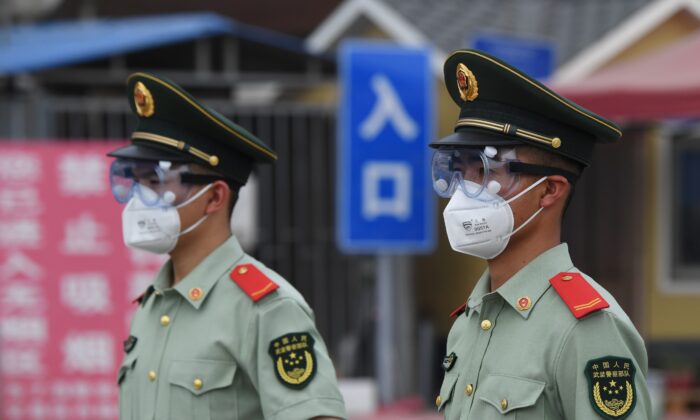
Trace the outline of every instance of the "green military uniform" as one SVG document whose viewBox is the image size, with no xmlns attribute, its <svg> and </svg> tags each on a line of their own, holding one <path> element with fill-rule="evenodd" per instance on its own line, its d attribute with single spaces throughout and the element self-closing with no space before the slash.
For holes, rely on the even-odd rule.
<svg viewBox="0 0 700 420">
<path fill-rule="evenodd" d="M 148 293 L 142 298 L 132 323 L 131 334 L 135 343 L 129 348 L 119 373 L 121 419 L 198 419 L 307 419 L 322 415 L 344 417 L 344 403 L 338 391 L 334 369 L 323 341 L 314 324 L 313 313 L 299 293 L 276 273 L 243 252 L 234 236 L 212 253 L 175 287 L 170 287 L 171 267 L 170 262 L 162 268 Z M 270 353 L 270 347 L 283 340 L 309 343 L 296 352 L 305 356 L 300 365 L 309 378 L 298 383 L 284 374 L 288 369 L 278 367 L 278 360 L 291 361 L 293 351 L 280 355 Z M 271 280 L 279 288 L 255 302 L 230 276 L 242 268 L 248 270 L 243 276 L 255 273 Z"/>
<path fill-rule="evenodd" d="M 120 393 L 120 418 L 124 420 L 244 420 L 261 419 L 300 420 L 323 416 L 345 418 L 344 402 L 338 389 L 335 371 L 322 338 L 316 328 L 312 311 L 299 293 L 279 275 L 243 252 L 236 238 L 232 236 L 202 260 L 195 268 L 173 287 L 172 262 L 166 262 L 153 283 L 139 299 L 129 338 L 124 343 L 124 359 L 118 374 Z M 186 165 L 194 163 L 211 170 L 216 175 L 183 173 L 178 183 L 225 181 L 234 191 L 246 182 L 254 164 L 274 161 L 277 155 L 251 133 L 206 107 L 174 83 L 149 74 L 137 73 L 128 79 L 129 103 L 139 119 L 131 143 L 108 154 L 123 162 L 119 180 L 133 176 L 140 162 L 155 163 L 155 172 L 146 180 L 168 190 L 168 184 L 155 176 L 175 163 Z M 144 200 L 139 179 L 136 186 L 112 182 L 115 198 L 138 193 L 139 200 Z M 150 229 L 159 229 L 157 220 L 139 219 L 137 228 L 150 235 Z M 173 192 L 158 190 L 163 200 L 177 197 Z"/>
<path fill-rule="evenodd" d="M 630 320 L 611 295 L 589 277 L 579 272 L 570 259 L 567 246 L 561 244 L 542 253 L 493 292 L 488 270 L 483 274 L 465 304 L 452 314 L 457 316 L 449 335 L 443 366 L 445 373 L 436 404 L 447 420 L 532 419 L 647 419 L 651 417 L 650 399 L 646 383 L 647 357 L 644 342 Z M 444 67 L 447 90 L 461 109 L 454 133 L 431 144 L 436 149 L 532 146 L 562 156 L 584 167 L 589 166 L 594 144 L 616 141 L 622 133 L 615 124 L 567 100 L 513 67 L 478 50 L 455 51 L 447 60 Z M 564 174 L 556 169 L 517 162 L 511 168 L 520 165 L 540 176 Z M 570 183 L 575 183 L 575 176 L 566 176 Z"/>
<path fill-rule="evenodd" d="M 446 359 L 443 364 L 445 375 L 436 404 L 447 420 L 466 419 L 482 420 L 508 418 L 527 419 L 593 419 L 600 416 L 599 410 L 610 412 L 609 418 L 650 419 L 650 401 L 646 383 L 647 359 L 644 343 L 631 322 L 611 295 L 586 275 L 584 280 L 595 289 L 609 305 L 578 319 L 550 283 L 551 278 L 571 276 L 578 272 L 570 259 L 567 246 L 562 244 L 542 254 L 495 291 L 489 293 L 490 279 L 488 271 L 483 274 L 467 301 L 464 311 L 459 312 L 448 338 Z M 589 394 L 599 381 L 597 397 Z M 600 372 L 607 377 L 599 379 Z"/>
</svg>

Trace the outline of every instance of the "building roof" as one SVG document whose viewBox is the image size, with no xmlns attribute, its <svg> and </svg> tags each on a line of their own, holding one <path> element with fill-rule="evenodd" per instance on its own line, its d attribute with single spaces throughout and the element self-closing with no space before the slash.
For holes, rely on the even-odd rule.
<svg viewBox="0 0 700 420">
<path fill-rule="evenodd" d="M 6 31 L 0 32 L 0 75 L 9 75 L 78 63 L 110 57 L 116 54 L 132 52 L 185 41 L 219 35 L 230 35 L 282 49 L 305 53 L 303 41 L 297 38 L 250 25 L 246 25 L 213 13 L 187 13 L 178 14 L 112 19 L 103 19 L 70 21 L 17 25 Z"/>
<path fill-rule="evenodd" d="M 697 70 L 700 65 L 700 30 L 693 35 L 676 42 L 670 46 L 637 58 L 628 60 L 601 70 L 587 77 L 584 81 L 575 80 L 558 84 L 553 87 L 561 94 L 581 105 L 603 115 L 617 119 L 638 120 L 684 117 L 697 118 L 700 113 L 700 74 Z"/>
<path fill-rule="evenodd" d="M 307 46 L 313 51 L 328 51 L 339 38 L 346 34 L 358 16 L 363 13 L 375 24 L 400 42 L 412 45 L 427 40 L 443 54 L 437 61 L 442 61 L 446 53 L 460 48 L 469 47 L 475 34 L 488 33 L 502 34 L 551 42 L 555 46 L 557 66 L 565 62 L 609 31 L 615 28 L 631 14 L 652 0 L 500 0 L 496 2 L 488 0 L 345 0 L 307 40 Z"/>
</svg>

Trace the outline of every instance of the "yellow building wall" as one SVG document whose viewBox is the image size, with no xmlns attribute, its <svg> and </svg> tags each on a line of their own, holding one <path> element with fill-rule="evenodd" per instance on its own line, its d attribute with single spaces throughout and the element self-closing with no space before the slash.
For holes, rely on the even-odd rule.
<svg viewBox="0 0 700 420">
<path fill-rule="evenodd" d="M 671 140 L 660 138 L 659 129 L 651 130 L 645 142 L 645 156 L 648 166 L 647 177 L 644 181 L 649 187 L 649 193 L 646 202 L 646 221 L 645 226 L 652 227 L 646 230 L 645 247 L 646 261 L 645 271 L 646 297 L 646 333 L 647 339 L 656 340 L 700 340 L 700 294 L 669 294 L 660 289 L 659 266 L 661 262 L 659 257 L 661 240 L 658 236 L 659 224 L 665 223 L 659 212 L 657 204 L 661 198 L 659 192 L 668 186 L 660 185 L 657 174 L 660 169 L 658 156 L 659 142 Z"/>
</svg>

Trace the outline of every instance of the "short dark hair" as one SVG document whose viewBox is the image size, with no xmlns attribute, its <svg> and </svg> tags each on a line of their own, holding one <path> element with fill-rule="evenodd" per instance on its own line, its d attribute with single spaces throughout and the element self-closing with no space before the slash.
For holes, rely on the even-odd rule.
<svg viewBox="0 0 700 420">
<path fill-rule="evenodd" d="M 516 147 L 516 152 L 518 156 L 526 155 L 532 160 L 530 163 L 561 169 L 569 172 L 575 175 L 578 180 L 584 169 L 584 165 L 566 157 L 544 150 L 540 148 L 528 145 L 524 145 Z M 565 204 L 563 214 L 565 214 L 570 204 L 574 194 L 575 184 L 570 183 L 570 189 Z"/>
<path fill-rule="evenodd" d="M 230 219 L 238 199 L 240 190 L 242 188 L 243 184 L 231 179 L 226 177 L 219 173 L 211 169 L 206 167 L 199 164 L 190 164 L 189 166 L 193 173 L 200 174 L 221 176 L 221 179 L 228 185 L 231 192 L 228 205 L 228 215 Z"/>
</svg>

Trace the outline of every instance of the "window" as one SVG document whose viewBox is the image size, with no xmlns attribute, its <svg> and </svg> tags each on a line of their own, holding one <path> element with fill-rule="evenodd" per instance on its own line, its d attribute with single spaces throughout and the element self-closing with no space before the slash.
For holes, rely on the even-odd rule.
<svg viewBox="0 0 700 420">
<path fill-rule="evenodd" d="M 673 236 L 672 247 L 673 277 L 677 279 L 695 280 L 700 284 L 700 132 L 695 132 L 690 135 L 679 135 L 672 142 L 672 169 L 673 176 L 672 221 Z"/>
<path fill-rule="evenodd" d="M 660 259 L 659 272 L 660 284 L 667 293 L 700 293 L 700 122 L 668 123 L 665 128 L 667 134 L 657 139 L 657 161 L 659 165 L 656 171 L 659 181 L 656 196 L 658 215 L 657 248 Z"/>
</svg>

